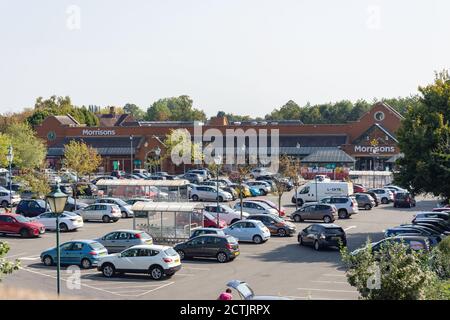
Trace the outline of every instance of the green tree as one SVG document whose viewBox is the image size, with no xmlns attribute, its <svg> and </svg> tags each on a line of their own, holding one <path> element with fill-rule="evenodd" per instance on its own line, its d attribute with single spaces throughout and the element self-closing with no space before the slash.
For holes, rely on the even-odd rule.
<svg viewBox="0 0 450 320">
<path fill-rule="evenodd" d="M 205 113 L 201 110 L 193 108 L 193 101 L 190 97 L 186 95 L 181 95 L 183 96 L 160 99 L 152 104 L 147 110 L 146 120 L 151 121 L 192 121 L 196 120 L 201 121 L 205 121 L 206 117 Z"/>
<path fill-rule="evenodd" d="M 8 148 L 11 144 L 11 140 L 9 136 L 5 134 L 0 133 L 0 167 L 5 167 L 9 165 L 9 163 L 7 160 Z"/>
<path fill-rule="evenodd" d="M 17 177 L 18 181 L 22 182 L 23 186 L 21 191 L 30 191 L 33 195 L 33 197 L 40 198 L 44 198 L 51 190 L 47 176 L 41 172 L 37 171 L 31 171 Z"/>
<path fill-rule="evenodd" d="M 19 259 L 14 262 L 9 261 L 5 258 L 10 249 L 10 248 L 7 242 L 1 241 L 0 242 L 0 282 L 4 275 L 10 274 L 14 271 L 18 270 L 20 265 Z"/>
<path fill-rule="evenodd" d="M 398 133 L 399 147 L 404 156 L 397 162 L 399 169 L 394 176 L 396 183 L 409 189 L 415 194 L 423 193 L 430 193 L 450 199 L 450 185 L 446 183 L 436 183 L 436 181 L 450 181 L 450 161 L 449 157 L 450 149 L 450 129 L 449 125 L 450 113 L 450 79 L 447 72 L 438 73 L 433 84 L 418 88 L 421 94 L 420 103 L 414 107 L 409 107 Z"/>
<path fill-rule="evenodd" d="M 145 113 L 141 108 L 134 104 L 128 103 L 123 107 L 124 112 L 132 115 L 135 119 L 139 120 L 143 120 L 145 116 Z"/>
</svg>

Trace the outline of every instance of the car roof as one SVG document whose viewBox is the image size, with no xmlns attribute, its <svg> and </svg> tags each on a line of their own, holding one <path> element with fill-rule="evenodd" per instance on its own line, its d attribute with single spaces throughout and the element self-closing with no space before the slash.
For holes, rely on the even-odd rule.
<svg viewBox="0 0 450 320">
<path fill-rule="evenodd" d="M 141 230 L 125 229 L 121 229 L 117 230 L 114 230 L 109 233 L 116 232 L 122 232 L 133 233 L 135 234 L 144 232 L 146 231 Z"/>
<path fill-rule="evenodd" d="M 98 205 L 96 204 L 100 205 L 113 206 L 117 206 L 117 204 L 107 203 L 100 203 L 96 202 L 89 205 Z"/>
<path fill-rule="evenodd" d="M 132 249 L 130 248 L 137 249 L 150 249 L 161 250 L 165 250 L 172 247 L 168 246 L 158 245 L 148 245 L 142 244 L 144 245 L 136 245 L 129 248 L 127 249 Z"/>
<path fill-rule="evenodd" d="M 421 236 L 405 235 L 399 235 L 397 236 L 392 237 L 388 238 L 385 239 L 389 239 L 397 238 L 403 239 L 415 239 L 426 240 L 429 238 L 425 236 Z"/>
<path fill-rule="evenodd" d="M 218 228 L 213 228 L 205 227 L 201 227 L 203 228 L 198 228 L 194 230 L 194 232 L 198 230 L 206 230 L 219 231 L 223 231 L 222 229 Z"/>
<path fill-rule="evenodd" d="M 325 228 L 341 228 L 341 227 L 335 224 L 331 224 L 319 223 L 320 224 L 315 224 L 321 226 Z"/>
</svg>

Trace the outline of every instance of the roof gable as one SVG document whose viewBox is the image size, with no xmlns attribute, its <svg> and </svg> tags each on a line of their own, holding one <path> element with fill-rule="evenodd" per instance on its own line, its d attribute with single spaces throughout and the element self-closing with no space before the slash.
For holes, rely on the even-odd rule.
<svg viewBox="0 0 450 320">
<path fill-rule="evenodd" d="M 390 132 L 379 124 L 375 123 L 364 132 L 357 138 L 351 143 L 354 144 L 359 144 L 364 141 L 370 141 L 371 139 L 370 137 L 377 131 L 378 131 L 384 135 L 388 136 L 390 139 L 397 143 L 398 143 L 398 140 L 397 140 L 395 135 Z"/>
</svg>

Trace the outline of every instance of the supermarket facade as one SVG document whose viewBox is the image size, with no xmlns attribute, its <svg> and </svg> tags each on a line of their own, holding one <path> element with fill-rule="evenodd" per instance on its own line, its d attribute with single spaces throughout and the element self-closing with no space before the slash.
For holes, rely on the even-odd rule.
<svg viewBox="0 0 450 320">
<path fill-rule="evenodd" d="M 97 149 L 103 160 L 100 170 L 106 172 L 118 169 L 128 171 L 132 168 L 143 168 L 148 169 L 148 165 L 160 157 L 164 158 L 159 169 L 170 172 L 183 172 L 187 166 L 174 165 L 169 157 L 164 157 L 165 149 L 164 141 L 168 133 L 173 129 L 187 129 L 193 138 L 212 130 L 223 134 L 224 142 L 229 132 L 244 132 L 242 139 L 244 145 L 240 146 L 235 144 L 231 149 L 228 144 L 224 151 L 224 156 L 231 152 L 236 154 L 241 147 L 249 157 L 253 154 L 251 138 L 245 136 L 247 132 L 267 132 L 268 149 L 270 149 L 272 134 L 277 133 L 277 149 L 279 156 L 284 154 L 300 159 L 305 171 L 339 171 L 352 169 L 357 170 L 391 170 L 400 154 L 396 134 L 403 118 L 396 110 L 384 103 L 377 103 L 357 121 L 341 124 L 304 124 L 299 120 L 277 121 L 264 121 L 230 122 L 225 118 L 215 117 L 205 123 L 172 121 L 159 122 L 137 121 L 130 115 L 117 115 L 112 107 L 109 114 L 99 115 L 100 125 L 96 127 L 88 127 L 81 125 L 70 116 L 51 116 L 45 119 L 43 123 L 35 128 L 38 136 L 46 141 L 48 147 L 47 162 L 50 167 L 60 168 L 65 146 L 70 140 L 81 140 Z"/>
</svg>

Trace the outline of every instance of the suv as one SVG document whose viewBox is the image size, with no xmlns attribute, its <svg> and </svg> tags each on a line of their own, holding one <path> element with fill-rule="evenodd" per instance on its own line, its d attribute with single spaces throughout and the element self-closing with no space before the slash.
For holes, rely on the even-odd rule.
<svg viewBox="0 0 450 320">
<path fill-rule="evenodd" d="M 322 220 L 326 223 L 330 223 L 335 221 L 335 217 L 337 216 L 337 210 L 335 206 L 330 204 L 325 204 L 319 203 L 321 204 L 308 204 L 304 206 L 296 211 L 292 213 L 290 217 L 296 222 L 300 222 L 306 220 Z"/>
<path fill-rule="evenodd" d="M 26 200 L 21 200 L 17 206 L 16 211 L 17 214 L 20 214 L 26 217 L 36 217 L 42 213 L 46 212 L 48 207 L 45 201 L 44 200 L 34 199 L 30 199 Z"/>
<path fill-rule="evenodd" d="M 209 235 L 201 235 L 184 242 L 176 244 L 174 248 L 177 252 L 182 260 L 191 257 L 197 257 L 214 258 L 221 263 L 234 260 L 239 254 L 239 245 L 235 238 L 231 236 L 228 236 L 208 234 Z"/>
<path fill-rule="evenodd" d="M 120 209 L 121 210 L 122 218 L 128 218 L 134 216 L 134 213 L 132 209 L 131 210 L 132 206 L 121 199 L 117 198 L 102 198 L 97 200 L 97 203 L 106 203 L 113 204 L 117 205 Z"/>
<path fill-rule="evenodd" d="M 338 247 L 341 245 L 346 246 L 346 235 L 344 230 L 340 226 L 333 224 L 313 224 L 302 230 L 298 235 L 298 239 L 299 245 L 311 245 L 317 251 L 324 247 Z"/>
<path fill-rule="evenodd" d="M 379 203 L 378 198 L 376 194 L 377 193 L 375 193 L 371 191 L 366 191 L 364 192 L 360 192 L 360 194 L 365 194 L 370 195 L 372 199 L 373 199 L 375 203 L 375 207 L 379 206 L 380 202 Z"/>
<path fill-rule="evenodd" d="M 25 238 L 26 237 L 30 237 L 32 236 L 37 237 L 41 234 L 45 233 L 45 229 L 44 225 L 36 221 L 32 221 L 20 215 L 16 214 L 0 214 L 0 234 L 18 234 Z"/>
<path fill-rule="evenodd" d="M 195 184 L 199 184 L 204 181 L 203 177 L 195 173 L 186 173 L 182 175 L 181 174 L 180 179 L 184 179 L 189 181 L 190 183 Z"/>
<path fill-rule="evenodd" d="M 191 191 L 190 189 L 190 197 L 193 201 L 206 200 L 217 200 L 221 202 L 224 201 L 231 201 L 233 196 L 229 193 L 224 191 L 219 188 L 219 191 L 217 195 L 217 189 L 213 187 L 207 186 L 193 186 Z"/>
<path fill-rule="evenodd" d="M 196 174 L 202 177 L 203 180 L 206 180 L 211 177 L 210 176 L 208 173 L 208 171 L 203 169 L 192 169 L 187 172 L 187 173 L 192 174 Z"/>
<path fill-rule="evenodd" d="M 359 193 L 355 194 L 354 195 L 354 196 L 357 202 L 359 208 L 363 208 L 366 210 L 371 210 L 376 204 L 376 203 L 373 197 L 368 194 L 364 193 L 365 194 Z"/>
<path fill-rule="evenodd" d="M 319 203 L 332 204 L 337 208 L 338 212 L 338 216 L 340 219 L 349 218 L 352 214 L 356 214 L 359 212 L 358 208 L 358 204 L 355 198 L 351 197 L 340 196 L 338 197 L 329 197 L 323 198 Z"/>
<path fill-rule="evenodd" d="M 394 200 L 393 192 L 388 189 L 380 188 L 377 188 L 373 189 L 367 190 L 373 192 L 377 195 L 377 197 L 382 204 L 388 204 L 389 202 L 393 202 Z"/>
<path fill-rule="evenodd" d="M 86 207 L 74 213 L 78 213 L 82 217 L 84 221 L 93 220 L 100 220 L 104 222 L 104 223 L 108 223 L 112 221 L 117 222 L 122 216 L 120 209 L 117 205 L 114 204 L 98 203 L 97 204 L 93 204 Z"/>
<path fill-rule="evenodd" d="M 409 208 L 414 207 L 416 206 L 416 202 L 414 197 L 408 192 L 396 192 L 394 198 L 394 202 L 393 206 L 396 207 L 407 207 Z"/>
</svg>

